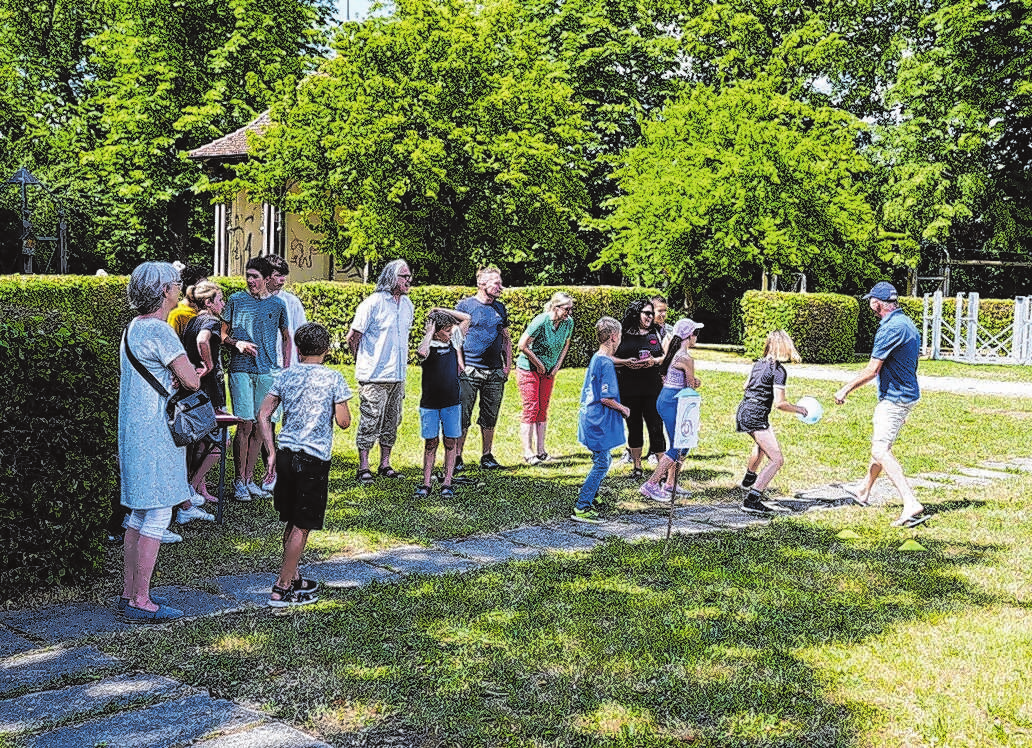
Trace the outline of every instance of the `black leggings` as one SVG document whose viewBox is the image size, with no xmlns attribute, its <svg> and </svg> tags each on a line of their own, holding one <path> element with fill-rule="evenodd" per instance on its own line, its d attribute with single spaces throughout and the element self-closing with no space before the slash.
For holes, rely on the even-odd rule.
<svg viewBox="0 0 1032 748">
<path fill-rule="evenodd" d="M 632 448 L 641 448 L 644 442 L 643 427 L 643 421 L 648 430 L 649 438 L 649 450 L 647 454 L 660 453 L 666 451 L 666 442 L 664 425 L 657 409 L 657 400 L 658 394 L 645 393 L 641 394 L 631 393 L 625 396 L 621 391 L 621 403 L 628 407 L 630 413 L 627 419 L 627 447 Z"/>
</svg>

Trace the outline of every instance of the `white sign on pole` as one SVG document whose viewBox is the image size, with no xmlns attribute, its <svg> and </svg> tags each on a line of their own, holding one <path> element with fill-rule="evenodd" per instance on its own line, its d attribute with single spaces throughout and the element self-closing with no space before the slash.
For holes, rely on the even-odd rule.
<svg viewBox="0 0 1032 748">
<path fill-rule="evenodd" d="M 678 393 L 676 423 L 676 430 L 673 447 L 677 449 L 691 449 L 698 446 L 698 436 L 700 421 L 700 414 L 701 398 L 698 392 L 691 388 L 685 387 Z"/>
</svg>

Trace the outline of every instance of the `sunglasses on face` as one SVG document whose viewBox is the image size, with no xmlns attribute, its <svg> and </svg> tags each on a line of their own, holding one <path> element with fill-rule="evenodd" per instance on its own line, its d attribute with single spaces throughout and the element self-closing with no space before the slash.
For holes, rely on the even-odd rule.
<svg viewBox="0 0 1032 748">
<path fill-rule="evenodd" d="M 655 316 L 654 312 L 644 311 L 640 313 L 642 314 L 642 316 L 654 317 Z"/>
</svg>

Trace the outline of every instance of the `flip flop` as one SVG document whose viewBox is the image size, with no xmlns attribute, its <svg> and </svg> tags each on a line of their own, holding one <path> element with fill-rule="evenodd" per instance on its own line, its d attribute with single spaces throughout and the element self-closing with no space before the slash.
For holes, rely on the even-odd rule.
<svg viewBox="0 0 1032 748">
<path fill-rule="evenodd" d="M 922 512 L 905 518 L 900 518 L 892 522 L 890 526 L 908 529 L 918 526 L 926 522 L 930 519 L 931 515 L 925 514 Z"/>
</svg>

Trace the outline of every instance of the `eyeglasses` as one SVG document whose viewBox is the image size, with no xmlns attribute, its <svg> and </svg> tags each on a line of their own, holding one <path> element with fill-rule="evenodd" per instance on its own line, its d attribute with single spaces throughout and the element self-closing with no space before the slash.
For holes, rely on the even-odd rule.
<svg viewBox="0 0 1032 748">
<path fill-rule="evenodd" d="M 640 313 L 643 315 L 641 316 L 655 317 L 655 312 L 644 311 Z"/>
<path fill-rule="evenodd" d="M 409 279 L 413 276 L 410 274 L 399 274 L 398 277 L 401 278 Z"/>
</svg>

